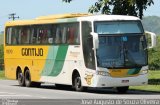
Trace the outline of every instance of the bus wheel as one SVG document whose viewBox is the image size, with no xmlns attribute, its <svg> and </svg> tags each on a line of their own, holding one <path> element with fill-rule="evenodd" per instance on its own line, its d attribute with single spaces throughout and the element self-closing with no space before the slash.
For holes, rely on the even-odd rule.
<svg viewBox="0 0 160 105">
<path fill-rule="evenodd" d="M 18 73 L 18 79 L 17 77 L 19 85 L 21 86 L 25 86 L 24 76 L 22 72 L 20 70 Z"/>
<path fill-rule="evenodd" d="M 32 86 L 31 77 L 29 70 L 26 70 L 25 75 L 25 83 L 26 87 L 31 87 Z"/>
<path fill-rule="evenodd" d="M 78 75 L 76 75 L 74 79 L 74 87 L 76 91 L 83 91 L 83 88 L 80 76 Z"/>
<path fill-rule="evenodd" d="M 129 86 L 126 86 L 122 87 L 118 87 L 116 88 L 118 93 L 123 94 L 127 92 L 129 88 Z"/>
</svg>

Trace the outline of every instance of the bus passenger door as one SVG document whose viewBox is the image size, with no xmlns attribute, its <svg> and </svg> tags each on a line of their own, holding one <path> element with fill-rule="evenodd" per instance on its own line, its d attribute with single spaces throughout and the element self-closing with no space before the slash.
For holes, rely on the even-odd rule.
<svg viewBox="0 0 160 105">
<path fill-rule="evenodd" d="M 91 26 L 91 22 L 82 22 L 82 40 L 83 52 L 85 65 L 87 68 L 95 70 L 96 66 L 95 68 L 95 59 L 93 47 L 93 38 L 91 34 L 90 34 L 92 29 Z"/>
</svg>

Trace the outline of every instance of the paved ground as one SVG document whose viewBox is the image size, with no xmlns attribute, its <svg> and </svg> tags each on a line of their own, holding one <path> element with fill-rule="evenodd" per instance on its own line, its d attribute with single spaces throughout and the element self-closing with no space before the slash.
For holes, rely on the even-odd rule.
<svg viewBox="0 0 160 105">
<path fill-rule="evenodd" d="M 54 84 L 42 84 L 42 86 L 38 88 L 31 87 L 33 88 L 22 87 L 18 86 L 18 82 L 13 80 L 0 80 L 0 99 L 5 102 L 5 99 L 36 99 L 40 100 L 35 102 L 39 102 L 39 105 L 43 104 L 41 103 L 45 101 L 43 100 L 46 100 L 45 102 L 53 101 L 53 100 L 57 103 L 54 105 L 56 105 L 60 102 L 59 101 L 67 105 L 67 101 L 68 103 L 68 105 L 72 105 L 70 104 L 71 102 L 74 103 L 85 104 L 85 101 L 81 100 L 84 99 L 102 99 L 106 100 L 111 99 L 160 99 L 160 93 L 145 92 L 139 91 L 133 91 L 129 90 L 126 94 L 117 94 L 114 90 L 108 89 L 102 89 L 94 90 L 96 89 L 91 89 L 86 92 L 76 92 L 71 89 L 56 89 L 54 86 Z M 92 100 L 90 100 L 86 102 L 92 102 Z M 64 100 L 59 100 L 59 99 L 63 99 Z M 50 100 L 47 99 L 52 99 Z M 23 105 L 25 105 L 24 103 Z M 77 99 L 79 100 L 76 100 Z"/>
</svg>

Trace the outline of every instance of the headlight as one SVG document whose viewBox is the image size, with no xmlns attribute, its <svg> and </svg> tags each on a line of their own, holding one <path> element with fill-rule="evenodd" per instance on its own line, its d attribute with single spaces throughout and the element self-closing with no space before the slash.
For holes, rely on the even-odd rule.
<svg viewBox="0 0 160 105">
<path fill-rule="evenodd" d="M 97 71 L 97 75 L 108 76 L 109 76 L 109 73 L 105 71 Z"/>
<path fill-rule="evenodd" d="M 148 70 L 141 70 L 140 73 L 140 75 L 147 74 L 148 72 Z"/>
<path fill-rule="evenodd" d="M 142 67 L 142 69 L 140 71 L 140 75 L 143 75 L 148 73 L 148 66 L 146 66 Z"/>
</svg>

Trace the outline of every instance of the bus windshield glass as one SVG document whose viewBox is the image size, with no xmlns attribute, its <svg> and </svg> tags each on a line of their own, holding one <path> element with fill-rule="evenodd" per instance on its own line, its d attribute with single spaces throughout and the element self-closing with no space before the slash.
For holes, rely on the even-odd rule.
<svg viewBox="0 0 160 105">
<path fill-rule="evenodd" d="M 143 31 L 139 24 L 135 22 L 131 23 L 131 25 L 128 21 L 125 25 L 125 21 L 120 24 L 121 22 L 113 22 L 113 26 L 112 24 L 108 24 L 110 25 L 108 26 L 105 24 L 104 26 L 102 22 L 96 24 L 95 24 L 97 28 L 95 30 L 96 34 L 97 32 L 99 36 L 99 47 L 97 50 L 97 62 L 99 67 L 116 68 L 126 68 L 131 67 L 129 68 L 136 67 L 141 67 L 147 65 L 147 53 L 146 46 L 147 48 L 145 37 L 142 33 Z M 102 29 L 98 28 L 99 26 L 101 27 L 103 26 L 103 28 Z M 116 23 L 118 24 L 115 24 Z"/>
<path fill-rule="evenodd" d="M 114 34 L 129 33 L 143 33 L 143 30 L 142 25 L 140 21 L 115 21 L 111 22 L 95 22 L 95 29 L 98 34 Z"/>
</svg>

